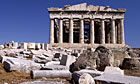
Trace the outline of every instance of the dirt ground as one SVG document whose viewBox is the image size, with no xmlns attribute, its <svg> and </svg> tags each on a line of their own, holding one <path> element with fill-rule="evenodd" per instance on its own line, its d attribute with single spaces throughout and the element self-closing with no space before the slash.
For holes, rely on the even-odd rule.
<svg viewBox="0 0 140 84">
<path fill-rule="evenodd" d="M 30 74 L 28 73 L 24 73 L 16 71 L 10 72 L 6 72 L 3 67 L 3 65 L 4 64 L 0 63 L 0 83 L 16 84 L 18 84 L 24 82 L 35 81 L 39 80 L 44 81 L 51 81 L 64 82 L 65 84 L 69 84 L 69 83 L 66 79 L 58 78 L 46 78 L 36 79 L 32 79 L 30 78 Z"/>
<path fill-rule="evenodd" d="M 66 84 L 70 84 L 66 79 L 56 78 L 46 78 L 36 79 L 32 79 L 30 78 L 30 74 L 28 73 L 24 73 L 16 71 L 10 72 L 6 72 L 3 67 L 3 65 L 4 64 L 0 63 L 0 83 L 16 84 L 18 84 L 24 82 L 34 81 L 38 80 L 47 81 L 54 81 L 61 82 L 61 81 Z M 134 76 L 140 77 L 140 70 L 124 70 L 125 75 Z"/>
<path fill-rule="evenodd" d="M 135 76 L 140 77 L 140 70 L 124 70 L 125 75 L 131 76 Z"/>
</svg>

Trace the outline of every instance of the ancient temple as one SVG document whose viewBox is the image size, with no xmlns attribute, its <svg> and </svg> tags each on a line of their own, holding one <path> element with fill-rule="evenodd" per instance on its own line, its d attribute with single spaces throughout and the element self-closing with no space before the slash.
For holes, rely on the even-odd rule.
<svg viewBox="0 0 140 84">
<path fill-rule="evenodd" d="M 108 6 L 104 7 L 105 6 L 99 6 L 89 5 L 88 7 L 86 3 L 81 3 L 83 4 L 73 5 L 74 6 L 67 5 L 63 8 L 48 8 L 48 10 L 50 17 L 50 27 L 49 44 L 54 45 L 59 45 L 74 46 L 76 45 L 87 46 L 85 45 L 92 46 L 102 45 L 107 46 L 120 46 L 125 45 L 124 28 L 124 14 L 126 10 L 126 9 L 119 8 L 121 9 L 113 9 Z"/>
</svg>

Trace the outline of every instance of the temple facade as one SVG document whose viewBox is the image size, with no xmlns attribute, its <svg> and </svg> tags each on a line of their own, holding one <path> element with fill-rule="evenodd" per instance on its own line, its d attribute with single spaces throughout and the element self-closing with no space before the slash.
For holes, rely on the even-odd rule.
<svg viewBox="0 0 140 84">
<path fill-rule="evenodd" d="M 106 45 L 113 44 L 125 45 L 124 28 L 124 14 L 126 10 L 126 9 L 119 8 L 121 9 L 113 9 L 108 6 L 104 7 L 105 6 L 99 6 L 89 5 L 88 7 L 86 3 L 81 3 L 83 4 L 73 5 L 74 6 L 67 5 L 63 8 L 48 8 L 48 10 L 50 17 L 50 31 L 49 40 L 49 44 L 68 44 L 73 45 L 75 44 L 84 45 L 86 44 L 91 45 L 101 44 Z"/>
</svg>

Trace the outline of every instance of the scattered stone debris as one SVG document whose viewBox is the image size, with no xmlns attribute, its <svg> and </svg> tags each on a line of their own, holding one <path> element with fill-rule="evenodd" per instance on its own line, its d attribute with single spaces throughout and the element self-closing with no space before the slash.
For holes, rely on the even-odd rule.
<svg viewBox="0 0 140 84">
<path fill-rule="evenodd" d="M 19 44 L 12 41 L 12 43 L 8 44 L 11 46 L 9 47 L 7 42 L 5 45 L 6 47 L 0 50 L 0 60 L 3 66 L 3 71 L 0 70 L 0 73 L 12 73 L 16 72 L 21 73 L 27 73 L 28 75 L 27 79 L 26 79 L 26 77 L 24 81 L 16 82 L 19 84 L 19 83 L 24 84 L 37 84 L 42 83 L 63 84 L 66 82 L 56 81 L 45 81 L 41 79 L 43 78 L 47 79 L 49 78 L 53 79 L 54 78 L 60 78 L 59 80 L 63 79 L 64 78 L 68 83 L 83 84 L 95 84 L 101 80 L 98 80 L 98 77 L 102 76 L 107 77 L 111 72 L 111 76 L 118 75 L 123 75 L 121 76 L 117 76 L 123 78 L 127 80 L 127 78 L 124 74 L 124 71 L 119 68 L 121 65 L 123 69 L 135 70 L 137 68 L 135 67 L 140 68 L 139 66 L 136 66 L 140 63 L 139 58 L 133 56 L 129 56 L 128 51 L 128 50 L 121 51 L 124 56 L 121 57 L 123 58 L 118 59 L 118 55 L 114 54 L 116 51 L 101 46 L 95 49 L 84 48 L 81 50 L 77 50 L 61 48 L 45 48 L 45 44 L 37 43 L 22 43 L 17 46 Z M 131 79 L 137 80 L 137 77 L 136 79 L 132 77 L 127 77 Z M 28 82 L 25 80 L 27 80 L 34 81 L 32 82 Z M 119 59 L 124 59 L 123 62 Z M 7 81 L 2 81 L 2 83 L 7 82 Z M 9 80 L 8 83 L 12 84 Z M 13 48 L 12 44 L 13 45 L 15 46 Z M 14 80 L 14 84 L 16 84 L 15 82 Z M 127 75 L 129 75 L 128 72 Z"/>
<path fill-rule="evenodd" d="M 82 69 L 85 69 L 87 67 L 97 68 L 99 70 L 104 70 L 106 66 L 113 66 L 114 60 L 114 58 L 112 54 L 111 50 L 110 50 L 106 48 L 101 46 L 101 47 L 96 48 L 95 52 L 89 51 L 88 50 L 80 55 L 80 56 L 75 63 L 74 63 L 70 66 L 71 72 Z"/>
</svg>

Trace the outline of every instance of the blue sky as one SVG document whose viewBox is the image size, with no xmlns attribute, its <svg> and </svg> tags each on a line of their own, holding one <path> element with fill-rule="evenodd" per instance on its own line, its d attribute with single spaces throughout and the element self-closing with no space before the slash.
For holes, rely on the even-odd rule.
<svg viewBox="0 0 140 84">
<path fill-rule="evenodd" d="M 140 37 L 139 39 L 140 33 L 140 27 L 139 29 L 140 21 L 140 1 L 138 0 L 0 0 L 0 44 L 2 44 L 5 42 L 10 42 L 13 40 L 19 42 L 33 42 L 48 43 L 49 39 L 49 15 L 47 10 L 46 9 L 46 8 L 53 7 L 64 7 L 64 5 L 73 5 L 82 3 L 86 2 L 89 6 L 90 4 L 94 5 L 109 6 L 112 8 L 116 8 L 114 9 L 121 8 L 126 8 L 127 10 L 125 14 L 125 36 L 126 44 L 130 45 L 131 47 L 140 48 Z"/>
</svg>

